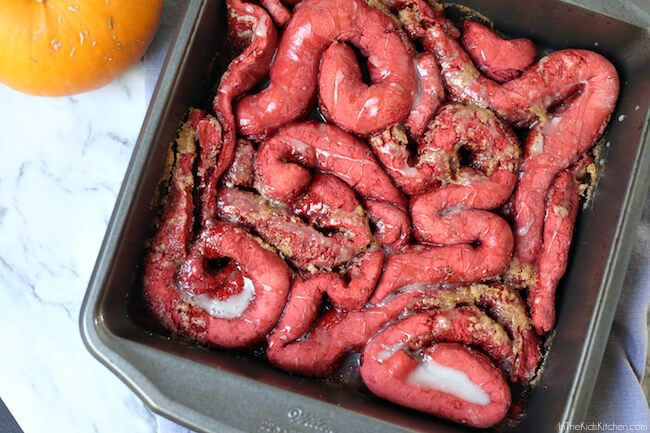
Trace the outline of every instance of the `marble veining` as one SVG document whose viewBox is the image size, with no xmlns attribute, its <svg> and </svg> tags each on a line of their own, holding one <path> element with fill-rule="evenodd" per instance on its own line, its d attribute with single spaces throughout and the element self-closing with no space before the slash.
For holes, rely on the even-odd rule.
<svg viewBox="0 0 650 433">
<path fill-rule="evenodd" d="M 147 433 L 159 430 L 156 419 L 133 393 L 85 350 L 78 331 L 79 309 L 97 253 L 146 110 L 145 77 L 143 65 L 138 65 L 117 81 L 100 90 L 72 97 L 51 99 L 26 96 L 0 85 L 1 114 L 0 119 L 0 306 L 0 396 L 26 433 L 118 433 Z"/>
</svg>

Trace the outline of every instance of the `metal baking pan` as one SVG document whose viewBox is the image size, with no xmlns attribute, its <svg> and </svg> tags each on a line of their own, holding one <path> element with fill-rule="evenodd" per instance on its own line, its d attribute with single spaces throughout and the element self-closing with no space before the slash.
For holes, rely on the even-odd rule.
<svg viewBox="0 0 650 433">
<path fill-rule="evenodd" d="M 81 334 L 90 352 L 132 388 L 152 410 L 199 432 L 359 433 L 366 432 L 463 432 L 465 427 L 440 420 L 331 383 L 289 375 L 260 360 L 243 357 L 233 353 L 184 344 L 165 337 L 131 311 L 132 297 L 140 291 L 140 268 L 156 211 L 151 205 L 164 172 L 168 148 L 188 107 L 207 100 L 228 60 L 225 38 L 225 7 L 221 0 L 190 0 L 184 13 L 123 183 L 89 286 L 80 315 Z M 460 2 L 492 18 L 499 29 L 511 35 L 530 37 L 542 46 L 596 49 L 615 63 L 621 76 L 622 89 L 617 108 L 605 137 L 606 163 L 591 206 L 580 214 L 575 233 L 568 271 L 559 288 L 557 325 L 541 380 L 527 395 L 524 420 L 514 427 L 499 427 L 512 432 L 557 432 L 563 422 L 580 423 L 586 413 L 616 307 L 631 250 L 634 233 L 650 180 L 650 137 L 648 133 L 648 111 L 650 100 L 650 31 L 580 6 L 577 0 L 540 0 L 533 2 L 510 0 L 468 0 Z"/>
</svg>

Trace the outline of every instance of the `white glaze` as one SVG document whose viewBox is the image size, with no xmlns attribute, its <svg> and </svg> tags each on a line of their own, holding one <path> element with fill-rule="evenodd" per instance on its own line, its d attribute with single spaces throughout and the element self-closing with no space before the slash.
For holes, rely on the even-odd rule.
<svg viewBox="0 0 650 433">
<path fill-rule="evenodd" d="M 246 310 L 255 296 L 255 288 L 251 279 L 243 276 L 244 284 L 243 289 L 239 294 L 233 295 L 225 300 L 215 299 L 206 294 L 197 295 L 191 297 L 192 301 L 209 313 L 213 317 L 228 319 L 233 319 L 241 316 Z"/>
<path fill-rule="evenodd" d="M 263 19 L 259 19 L 255 27 L 255 32 L 254 32 L 256 36 L 263 37 L 266 35 L 268 28 L 265 20 Z"/>
<path fill-rule="evenodd" d="M 532 223 L 532 218 L 529 218 L 528 223 L 524 226 L 520 227 L 517 231 L 518 235 L 522 236 L 526 236 L 532 227 L 533 221 Z"/>
<path fill-rule="evenodd" d="M 379 98 L 373 97 L 367 100 L 358 115 L 356 119 L 360 119 L 363 113 L 367 111 L 369 117 L 376 117 L 378 113 L 379 109 Z"/>
<path fill-rule="evenodd" d="M 418 177 L 419 175 L 419 171 L 417 167 L 405 166 L 407 167 L 401 168 L 394 168 L 391 170 L 398 173 L 402 176 L 407 178 L 411 178 Z"/>
<path fill-rule="evenodd" d="M 308 144 L 301 140 L 294 138 L 290 136 L 286 136 L 282 139 L 291 146 L 292 150 L 292 154 L 295 155 L 303 156 L 307 154 L 310 148 Z"/>
<path fill-rule="evenodd" d="M 338 96 L 339 86 L 340 84 L 343 80 L 345 78 L 343 73 L 341 71 L 337 71 L 335 75 L 334 89 L 334 93 L 333 97 L 334 101 L 334 106 L 336 106 L 338 102 Z"/>
<path fill-rule="evenodd" d="M 489 395 L 479 386 L 471 381 L 465 372 L 439 363 L 427 356 L 422 358 L 422 363 L 411 372 L 407 378 L 407 383 L 415 386 L 437 390 L 454 396 L 467 402 L 483 406 L 490 404 L 491 400 Z"/>
<path fill-rule="evenodd" d="M 384 349 L 380 352 L 378 354 L 376 358 L 379 363 L 383 363 L 391 357 L 397 352 L 402 349 L 406 347 L 406 346 L 402 341 L 391 346 L 384 346 Z"/>
<path fill-rule="evenodd" d="M 420 104 L 424 92 L 423 83 L 423 78 L 427 77 L 428 73 L 427 69 L 423 67 L 415 60 L 413 60 L 414 65 L 416 70 L 417 84 L 416 91 L 413 97 L 413 102 L 411 107 L 411 111 Z M 396 84 L 395 82 L 390 84 Z"/>
<path fill-rule="evenodd" d="M 530 149 L 531 154 L 539 154 L 543 152 L 544 146 L 544 138 L 542 133 L 538 132 L 534 138 L 531 144 Z"/>
</svg>

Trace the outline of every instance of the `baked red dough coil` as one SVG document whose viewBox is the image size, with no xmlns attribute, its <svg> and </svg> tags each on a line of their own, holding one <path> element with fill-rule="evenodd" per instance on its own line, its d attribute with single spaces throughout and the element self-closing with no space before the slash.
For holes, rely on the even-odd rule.
<svg viewBox="0 0 650 433">
<path fill-rule="evenodd" d="M 618 95 L 618 76 L 612 64 L 595 52 L 573 49 L 557 51 L 535 61 L 535 45 L 526 39 L 505 40 L 485 25 L 465 21 L 462 33 L 445 15 L 442 5 L 424 0 L 260 0 L 258 4 L 227 0 L 229 37 L 238 54 L 221 78 L 211 113 L 192 109 L 176 140 L 161 218 L 145 259 L 143 292 L 152 312 L 172 333 L 209 345 L 227 348 L 264 348 L 269 362 L 291 373 L 320 377 L 332 375 L 348 354 L 360 353 L 360 376 L 370 392 L 387 400 L 474 427 L 491 427 L 507 417 L 512 400 L 509 383 L 531 384 L 542 358 L 540 336 L 554 328 L 555 290 L 566 268 L 582 183 L 594 167 L 589 151 L 606 127 Z M 522 146 L 516 134 L 530 128 Z"/>
<path fill-rule="evenodd" d="M 212 118 L 204 117 L 198 122 L 189 121 L 181 128 L 177 142 L 177 151 L 161 221 L 145 262 L 144 279 L 144 291 L 153 312 L 167 328 L 193 339 L 223 347 L 249 347 L 259 343 L 273 328 L 282 313 L 290 285 L 289 269 L 281 259 L 258 239 L 240 227 L 215 220 L 211 213 L 216 209 L 214 191 L 209 185 L 213 182 L 205 177 L 209 172 L 205 158 L 216 155 L 204 149 L 220 147 L 210 140 L 200 140 L 211 136 L 201 134 L 202 119 L 216 125 Z M 195 187 L 204 191 L 200 201 L 200 231 L 194 236 Z M 206 267 L 208 259 L 231 258 L 229 265 L 215 271 Z M 202 148 L 196 179 L 192 169 L 197 161 L 195 141 L 197 134 Z M 194 112 L 191 117 L 196 120 L 202 115 Z"/>
</svg>

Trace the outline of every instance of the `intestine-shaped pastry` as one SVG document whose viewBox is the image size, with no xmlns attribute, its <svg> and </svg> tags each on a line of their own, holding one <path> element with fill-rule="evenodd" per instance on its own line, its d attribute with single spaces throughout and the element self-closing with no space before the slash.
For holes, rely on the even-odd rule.
<svg viewBox="0 0 650 433">
<path fill-rule="evenodd" d="M 229 38 L 239 53 L 222 77 L 213 105 L 214 116 L 195 109 L 180 132 L 161 219 L 145 260 L 144 292 L 153 314 L 172 332 L 212 346 L 247 349 L 267 343 L 266 356 L 272 364 L 293 373 L 323 377 L 332 373 L 348 353 L 361 353 L 360 376 L 371 392 L 396 403 L 475 427 L 490 427 L 506 417 L 512 400 L 508 382 L 526 384 L 534 379 L 541 357 L 539 335 L 552 329 L 555 318 L 555 289 L 565 270 L 579 200 L 580 182 L 592 166 L 587 152 L 602 133 L 618 97 L 618 78 L 612 65 L 600 55 L 586 50 L 559 50 L 535 62 L 535 48 L 531 40 L 505 40 L 482 24 L 466 22 L 461 33 L 445 16 L 442 5 L 426 0 L 259 0 L 260 5 L 228 0 Z M 522 149 L 512 128 L 531 127 Z M 521 288 L 526 289 L 528 305 L 521 299 Z"/>
</svg>

